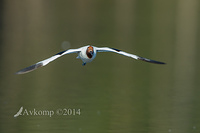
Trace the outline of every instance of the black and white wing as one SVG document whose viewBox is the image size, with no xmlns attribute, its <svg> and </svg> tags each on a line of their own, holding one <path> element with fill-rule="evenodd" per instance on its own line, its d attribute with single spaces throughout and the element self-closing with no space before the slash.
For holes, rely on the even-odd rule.
<svg viewBox="0 0 200 133">
<path fill-rule="evenodd" d="M 123 51 L 113 48 L 104 47 L 100 48 L 96 47 L 97 52 L 112 52 L 120 54 L 126 56 L 130 57 L 135 59 L 144 61 L 157 64 L 166 64 L 163 62 L 161 62 L 149 59 L 138 56 L 133 54 L 127 53 Z"/>
<path fill-rule="evenodd" d="M 39 62 L 30 66 L 20 70 L 17 72 L 15 73 L 18 74 L 24 74 L 32 71 L 38 68 L 42 67 L 46 65 L 52 61 L 66 54 L 77 53 L 79 53 L 81 50 L 81 48 L 77 48 L 79 49 L 70 49 L 60 52 L 53 56 L 49 58 Z"/>
</svg>

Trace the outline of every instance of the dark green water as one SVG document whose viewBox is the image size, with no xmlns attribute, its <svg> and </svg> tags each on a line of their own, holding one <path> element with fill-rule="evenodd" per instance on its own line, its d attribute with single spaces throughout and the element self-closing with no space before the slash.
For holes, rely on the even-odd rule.
<svg viewBox="0 0 200 133">
<path fill-rule="evenodd" d="M 163 2 L 154 0 L 147 2 L 136 0 L 114 1 L 73 0 L 75 1 L 46 1 L 48 0 L 34 1 L 25 0 L 20 2 L 12 1 L 3 1 L 1 12 L 1 43 L 0 47 L 1 53 L 0 71 L 0 132 L 19 132 L 23 133 L 32 132 L 66 132 L 75 133 L 79 132 L 90 133 L 164 133 L 198 133 L 200 130 L 200 122 L 199 73 L 199 34 L 199 2 L 195 0 L 187 1 L 167 1 Z M 24 75 L 15 75 L 14 73 L 20 69 L 28 66 L 53 55 L 63 50 L 63 43 L 65 40 L 71 44 L 70 48 L 77 48 L 89 44 L 99 47 L 104 46 L 112 47 L 123 50 L 130 53 L 156 60 L 166 62 L 166 65 L 157 65 L 135 60 L 124 56 L 113 53 L 97 53 L 97 57 L 90 63 L 83 67 L 81 60 L 76 59 L 77 54 L 72 54 L 64 56 L 44 67 Z M 19 110 L 23 107 L 22 115 L 15 118 L 14 116 Z"/>
</svg>

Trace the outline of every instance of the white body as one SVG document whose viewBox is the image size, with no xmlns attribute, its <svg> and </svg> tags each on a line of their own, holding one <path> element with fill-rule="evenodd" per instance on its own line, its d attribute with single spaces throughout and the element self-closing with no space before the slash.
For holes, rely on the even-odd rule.
<svg viewBox="0 0 200 133">
<path fill-rule="evenodd" d="M 94 53 L 92 57 L 93 58 L 88 58 L 87 54 L 86 56 L 86 51 L 88 47 L 89 46 L 86 46 L 82 47 L 80 52 L 78 54 L 77 58 L 80 58 L 83 62 L 84 63 L 90 63 L 96 56 L 96 52 L 97 54 L 95 46 L 94 49 Z"/>
</svg>

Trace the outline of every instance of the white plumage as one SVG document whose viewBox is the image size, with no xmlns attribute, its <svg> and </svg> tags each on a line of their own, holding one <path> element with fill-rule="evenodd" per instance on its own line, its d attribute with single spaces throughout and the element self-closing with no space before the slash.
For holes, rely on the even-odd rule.
<svg viewBox="0 0 200 133">
<path fill-rule="evenodd" d="M 62 56 L 67 54 L 76 53 L 78 54 L 77 58 L 82 60 L 83 62 L 83 66 L 92 61 L 96 56 L 97 52 L 112 52 L 120 54 L 125 56 L 130 57 L 135 59 L 144 61 L 157 64 L 165 64 L 165 63 L 149 59 L 138 56 L 133 54 L 127 53 L 125 52 L 114 48 L 102 47 L 100 48 L 89 45 L 76 49 L 70 49 L 60 52 L 53 56 L 49 58 L 39 62 L 30 66 L 20 70 L 21 71 L 16 72 L 16 74 L 22 74 L 30 72 L 38 68 L 46 65 L 52 61 Z"/>
</svg>

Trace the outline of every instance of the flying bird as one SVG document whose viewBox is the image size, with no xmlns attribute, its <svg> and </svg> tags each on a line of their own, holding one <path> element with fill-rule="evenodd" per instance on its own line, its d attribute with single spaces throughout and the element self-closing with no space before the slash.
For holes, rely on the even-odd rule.
<svg viewBox="0 0 200 133">
<path fill-rule="evenodd" d="M 74 49 L 70 49 L 60 52 L 53 56 L 49 58 L 32 65 L 23 69 L 22 69 L 15 73 L 18 74 L 24 74 L 32 71 L 36 69 L 46 65 L 51 62 L 60 57 L 67 54 L 76 53 L 78 54 L 77 58 L 82 60 L 83 62 L 83 64 L 81 65 L 85 66 L 87 62 L 88 63 L 91 62 L 96 56 L 97 52 L 112 52 L 120 54 L 125 56 L 130 57 L 135 59 L 144 61 L 157 64 L 166 64 L 163 62 L 161 62 L 145 58 L 132 54 L 113 48 L 105 47 L 97 47 L 89 45 L 80 48 Z"/>
</svg>

